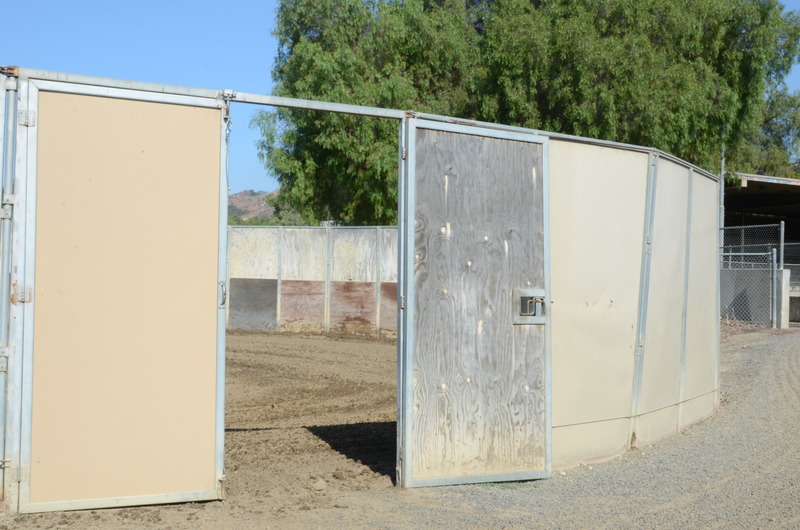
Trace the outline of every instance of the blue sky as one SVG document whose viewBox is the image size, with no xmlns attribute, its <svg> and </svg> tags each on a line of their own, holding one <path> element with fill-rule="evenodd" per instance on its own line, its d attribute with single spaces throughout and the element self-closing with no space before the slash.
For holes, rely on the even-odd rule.
<svg viewBox="0 0 800 530">
<path fill-rule="evenodd" d="M 271 94 L 271 70 L 277 47 L 273 35 L 277 0 L 229 0 L 222 2 L 173 0 L 124 2 L 109 0 L 24 0 L 5 3 L 0 64 L 97 76 L 262 94 Z M 271 191 L 277 188 L 277 181 L 267 174 L 258 160 L 254 144 L 258 136 L 247 126 L 256 107 L 234 103 L 232 110 L 233 127 L 231 139 L 229 183 L 232 193 L 247 189 Z M 795 67 L 786 82 L 791 90 L 800 90 L 800 67 Z M 800 0 L 783 1 L 789 10 L 800 10 Z"/>
</svg>

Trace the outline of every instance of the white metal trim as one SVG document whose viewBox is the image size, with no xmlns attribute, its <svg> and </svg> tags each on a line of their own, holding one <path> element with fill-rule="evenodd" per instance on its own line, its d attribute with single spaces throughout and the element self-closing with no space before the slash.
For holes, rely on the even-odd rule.
<svg viewBox="0 0 800 530">
<path fill-rule="evenodd" d="M 108 498 L 85 499 L 76 501 L 62 501 L 27 504 L 19 512 L 24 514 L 57 511 L 79 510 L 105 508 L 113 508 L 148 505 L 195 502 L 220 499 L 219 490 L 176 494 L 161 494 Z"/>
<path fill-rule="evenodd" d="M 36 194 L 38 167 L 38 132 L 36 128 L 20 126 L 21 136 L 25 136 L 27 155 L 26 167 L 17 173 L 18 187 L 15 193 L 21 203 L 26 203 L 26 214 L 22 225 L 24 252 L 24 271 L 21 284 L 24 288 L 33 288 L 35 277 L 36 204 Z M 33 360 L 34 342 L 33 324 L 36 301 L 35 297 L 30 303 L 20 304 L 22 317 L 22 336 L 21 347 L 18 351 L 22 365 L 22 391 L 19 462 L 19 467 L 31 469 Z M 26 94 L 27 110 L 38 114 L 39 94 L 38 88 L 34 83 L 30 83 Z M 27 506 L 30 502 L 30 479 L 19 483 L 19 507 Z M 18 189 L 23 185 L 25 189 L 23 196 Z"/>
<path fill-rule="evenodd" d="M 36 80 L 30 83 L 41 91 L 114 98 L 131 100 L 192 106 L 208 108 L 221 108 L 222 100 L 183 95 L 179 95 L 155 92 L 144 92 L 127 89 L 77 84 L 72 84 L 64 82 Z"/>
<path fill-rule="evenodd" d="M 227 222 L 228 200 L 228 161 L 229 147 L 228 140 L 229 122 L 227 118 L 228 112 L 220 112 L 220 141 L 219 198 L 218 257 L 218 281 L 224 285 L 227 293 L 224 301 L 217 309 L 216 383 L 215 408 L 215 431 L 216 435 L 215 468 L 215 480 L 220 498 L 222 494 L 221 483 L 224 477 L 225 417 L 225 392 L 227 315 L 230 298 L 230 285 L 228 279 L 228 233 Z"/>
</svg>

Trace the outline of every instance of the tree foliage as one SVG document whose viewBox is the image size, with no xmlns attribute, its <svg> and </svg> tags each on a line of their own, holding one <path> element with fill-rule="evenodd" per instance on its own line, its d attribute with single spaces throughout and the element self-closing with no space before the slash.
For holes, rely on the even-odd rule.
<svg viewBox="0 0 800 530">
<path fill-rule="evenodd" d="M 278 12 L 276 33 L 280 47 L 273 75 L 276 95 L 429 112 L 656 147 L 708 168 L 717 168 L 723 144 L 737 163 L 745 164 L 754 142 L 767 142 L 759 134 L 790 140 L 774 118 L 775 131 L 759 128 L 771 112 L 786 108 L 786 99 L 765 99 L 768 88 L 775 97 L 798 52 L 800 23 L 794 13 L 784 14 L 776 0 L 484 0 L 282 0 Z M 278 177 L 284 199 L 309 220 L 331 219 L 349 224 L 387 224 L 396 222 L 397 180 L 397 123 L 388 120 L 287 109 L 260 113 L 252 123 L 262 131 L 261 158 Z M 772 111 L 765 102 L 774 100 Z"/>
</svg>

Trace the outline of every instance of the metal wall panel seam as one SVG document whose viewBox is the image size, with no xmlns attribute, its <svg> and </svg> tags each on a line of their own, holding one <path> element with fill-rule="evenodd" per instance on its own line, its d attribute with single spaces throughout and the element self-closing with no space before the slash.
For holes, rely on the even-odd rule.
<svg viewBox="0 0 800 530">
<path fill-rule="evenodd" d="M 203 98 L 189 95 L 141 92 L 119 88 L 102 87 L 91 85 L 73 85 L 61 82 L 36 80 L 32 82 L 42 91 L 115 98 L 151 102 L 193 106 L 205 108 L 221 108 L 223 101 L 218 99 Z"/>
<path fill-rule="evenodd" d="M 376 266 L 375 273 L 375 281 L 376 285 L 375 289 L 376 303 L 376 319 L 375 323 L 376 331 L 376 337 L 380 337 L 381 321 L 381 269 L 382 235 L 382 229 L 376 226 L 375 231 L 376 244 L 375 242 L 375 262 Z"/>
<path fill-rule="evenodd" d="M 229 143 L 230 129 L 229 108 L 220 112 L 220 151 L 219 186 L 218 269 L 218 281 L 225 286 L 226 294 L 222 304 L 218 309 L 217 322 L 216 377 L 216 423 L 215 482 L 217 486 L 217 498 L 221 498 L 225 495 L 221 484 L 224 479 L 225 414 L 225 382 L 226 360 L 226 328 L 230 291 L 228 276 L 229 255 L 228 248 L 227 207 Z M 225 102 L 225 106 L 229 107 L 229 103 Z"/>
<path fill-rule="evenodd" d="M 281 327 L 281 316 L 282 276 L 283 233 L 283 226 L 278 226 L 278 260 L 276 277 L 277 275 L 276 298 L 276 331 L 280 331 Z"/>
<path fill-rule="evenodd" d="M 544 267 L 546 319 L 545 330 L 545 471 L 547 476 L 551 476 L 552 470 L 552 342 L 551 258 L 550 207 L 550 166 L 549 139 L 545 138 L 542 144 L 543 190 L 543 220 L 544 242 Z"/>
<path fill-rule="evenodd" d="M 650 152 L 648 160 L 645 212 L 642 245 L 642 257 L 639 287 L 639 304 L 636 335 L 636 348 L 634 358 L 634 369 L 633 374 L 628 447 L 634 446 L 637 429 L 637 422 L 643 375 L 645 338 L 646 332 L 647 310 L 649 298 L 650 265 L 651 257 L 657 175 L 659 156 L 654 152 Z"/>
<path fill-rule="evenodd" d="M 23 324 L 21 393 L 22 401 L 20 423 L 19 467 L 29 470 L 31 466 L 32 420 L 32 380 L 34 347 L 33 338 L 34 311 L 37 302 L 35 298 L 30 303 L 20 304 Z M 24 221 L 24 243 L 25 251 L 23 280 L 19 283 L 23 289 L 34 289 L 36 257 L 35 240 L 37 219 L 36 206 L 37 168 L 38 147 L 36 127 L 22 127 L 26 145 L 26 166 L 24 171 L 26 214 Z M 39 92 L 34 83 L 29 83 L 27 87 L 26 101 L 27 111 L 38 114 Z M 28 480 L 19 483 L 19 510 L 23 511 L 30 502 L 30 488 L 32 477 L 28 476 Z"/>
<path fill-rule="evenodd" d="M 687 224 L 685 234 L 685 254 L 684 275 L 681 340 L 679 383 L 679 405 L 677 413 L 677 421 L 676 430 L 680 430 L 682 423 L 682 414 L 685 386 L 686 361 L 688 313 L 689 309 L 688 304 L 690 283 L 689 281 L 690 273 L 692 213 L 693 187 L 694 172 L 690 169 L 688 175 L 689 179 L 688 183 L 687 198 Z"/>
</svg>

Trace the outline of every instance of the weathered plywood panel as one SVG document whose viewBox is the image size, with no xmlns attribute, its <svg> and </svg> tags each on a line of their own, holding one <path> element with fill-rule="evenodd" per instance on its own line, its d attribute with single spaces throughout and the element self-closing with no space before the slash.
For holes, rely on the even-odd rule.
<svg viewBox="0 0 800 530">
<path fill-rule="evenodd" d="M 391 337 L 396 336 L 397 330 L 397 298 L 398 288 L 397 283 L 382 282 L 380 287 L 381 291 L 380 329 L 382 334 Z"/>
<path fill-rule="evenodd" d="M 659 158 L 656 181 L 648 300 L 639 412 L 643 414 L 677 404 L 679 397 L 684 309 L 685 273 L 686 267 L 686 245 L 689 187 L 689 170 L 671 161 Z M 651 421 L 651 431 L 646 435 L 652 438 L 661 436 L 655 430 L 661 423 Z"/>
<path fill-rule="evenodd" d="M 301 281 L 289 281 L 281 281 L 281 310 L 280 331 L 325 331 L 325 282 Z"/>
<path fill-rule="evenodd" d="M 327 238 L 325 229 L 312 229 L 293 228 L 281 230 L 283 235 L 281 258 L 281 278 L 284 280 L 325 281 L 326 277 L 327 249 Z"/>
<path fill-rule="evenodd" d="M 718 266 L 718 211 L 715 207 L 718 203 L 718 183 L 696 173 L 693 177 L 690 253 L 689 260 L 689 276 L 686 331 L 686 359 L 682 400 L 691 399 L 714 390 L 717 379 L 716 368 L 716 354 L 719 346 L 717 305 L 719 298 L 717 282 Z M 710 413 L 712 408 L 705 412 Z"/>
<path fill-rule="evenodd" d="M 377 229 L 346 228 L 346 229 L 331 229 L 332 248 L 331 265 L 331 280 L 339 282 L 374 282 L 376 278 L 376 257 Z"/>
<path fill-rule="evenodd" d="M 376 318 L 377 314 L 376 297 L 376 287 L 374 283 L 366 282 L 341 282 L 331 282 L 330 305 L 330 329 L 334 331 L 347 332 L 368 335 L 374 335 L 376 331 Z"/>
<path fill-rule="evenodd" d="M 511 293 L 513 288 L 544 287 L 544 236 L 542 226 L 542 149 L 540 145 L 417 129 L 417 142 L 414 294 L 412 473 L 414 479 L 510 473 L 546 469 L 544 326 L 513 326 Z"/>
<path fill-rule="evenodd" d="M 136 496 L 215 491 L 219 218 L 219 187 L 221 110 L 80 95 L 42 92 L 39 98 L 36 206 L 36 247 L 33 337 L 30 504 L 116 498 L 121 505 L 136 503 Z M 168 224 L 159 215 L 143 215 L 143 211 L 172 213 Z M 161 296 L 165 281 L 169 283 L 169 296 Z"/>
<path fill-rule="evenodd" d="M 272 279 L 278 279 L 279 241 L 279 227 L 232 227 L 228 229 L 229 243 L 229 278 Z"/>
<path fill-rule="evenodd" d="M 398 230 L 390 228 L 382 228 L 380 231 L 380 281 L 385 282 L 398 282 Z"/>
<path fill-rule="evenodd" d="M 277 329 L 277 280 L 265 279 L 254 279 L 232 278 L 230 282 L 230 288 L 228 322 L 228 327 L 234 329 L 273 331 Z"/>
<path fill-rule="evenodd" d="M 625 417 L 630 414 L 641 274 L 648 166 L 648 154 L 572 142 L 552 140 L 549 145 L 550 163 L 552 294 L 553 426 L 571 425 Z M 583 441 L 589 452 L 594 441 L 586 437 Z"/>
</svg>

